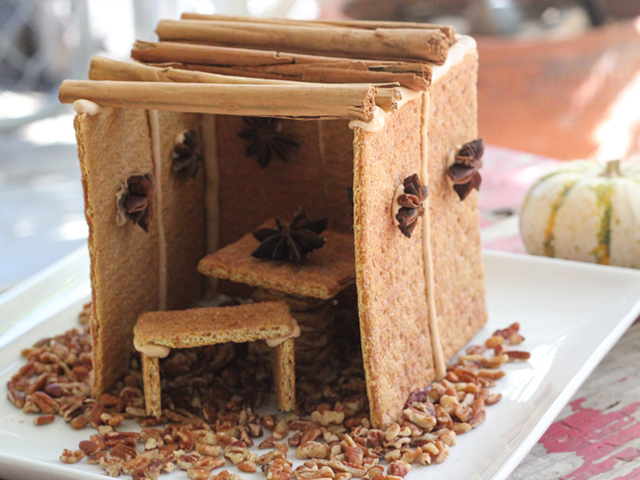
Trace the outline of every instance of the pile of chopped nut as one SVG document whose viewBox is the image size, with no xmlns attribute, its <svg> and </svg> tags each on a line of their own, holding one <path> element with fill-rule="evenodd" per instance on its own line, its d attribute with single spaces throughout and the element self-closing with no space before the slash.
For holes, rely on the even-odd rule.
<svg viewBox="0 0 640 480">
<path fill-rule="evenodd" d="M 339 378 L 319 384 L 307 380 L 298 385 L 300 405 L 315 405 L 300 410 L 311 414 L 258 415 L 253 410 L 270 399 L 270 374 L 259 357 L 248 345 L 234 347 L 248 349 L 237 356 L 233 345 L 176 351 L 163 364 L 163 416 L 157 419 L 145 415 L 139 363 L 134 360 L 131 372 L 113 394 L 102 394 L 98 400 L 90 397 L 91 343 L 90 334 L 73 330 L 54 338 L 43 340 L 22 352 L 29 362 L 8 382 L 8 400 L 26 413 L 38 413 L 34 420 L 36 426 L 51 423 L 58 414 L 76 430 L 90 426 L 98 430 L 75 451 L 65 449 L 59 459 L 65 463 L 76 463 L 86 456 L 89 463 L 101 466 L 109 476 L 129 475 L 135 479 L 157 479 L 161 472 L 168 473 L 176 469 L 186 470 L 190 479 L 240 480 L 239 476 L 220 469 L 232 464 L 242 472 L 253 473 L 260 468 L 269 480 L 351 479 L 396 480 L 405 476 L 414 465 L 440 464 L 445 460 L 457 437 L 480 425 L 486 418 L 485 406 L 496 404 L 502 396 L 489 390 L 505 374 L 500 368 L 504 363 L 529 359 L 529 353 L 507 349 L 524 341 L 517 323 L 497 332 L 483 344 L 469 347 L 455 365 L 450 365 L 445 378 L 410 394 L 401 418 L 384 430 L 372 428 L 369 420 L 365 381 L 361 361 L 353 360 L 343 370 Z M 290 448 L 295 450 L 295 456 L 306 462 L 294 469 L 287 457 Z M 139 433 L 127 430 L 127 419 L 135 419 L 142 429 Z M 268 436 L 256 447 L 267 452 L 261 455 L 249 450 L 266 432 Z M 386 474 L 380 460 L 388 462 Z M 485 356 L 486 350 L 493 350 L 493 356 Z"/>
</svg>

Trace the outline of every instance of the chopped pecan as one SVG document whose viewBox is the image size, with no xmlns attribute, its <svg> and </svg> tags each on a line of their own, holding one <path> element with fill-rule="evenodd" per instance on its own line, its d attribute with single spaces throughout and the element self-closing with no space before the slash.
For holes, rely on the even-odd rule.
<svg viewBox="0 0 640 480">
<path fill-rule="evenodd" d="M 43 391 L 37 391 L 31 394 L 31 398 L 33 401 L 43 413 L 51 415 L 57 413 L 59 408 L 58 402 Z"/>
<path fill-rule="evenodd" d="M 332 424 L 340 424 L 344 421 L 345 417 L 344 412 L 339 412 L 327 410 L 321 412 L 317 411 L 312 412 L 311 418 L 312 422 L 326 427 Z"/>
<path fill-rule="evenodd" d="M 290 462 L 281 457 L 277 457 L 267 468 L 267 480 L 290 480 L 292 473 L 292 466 Z"/>
<path fill-rule="evenodd" d="M 80 450 L 73 451 L 66 449 L 64 449 L 60 457 L 60 461 L 64 463 L 71 464 L 79 462 L 83 458 L 85 454 Z"/>
<path fill-rule="evenodd" d="M 499 335 L 506 339 L 507 339 L 512 335 L 514 335 L 518 333 L 520 326 L 518 322 L 516 322 L 511 325 L 505 329 L 500 329 L 495 331 L 493 335 Z"/>
<path fill-rule="evenodd" d="M 529 359 L 531 355 L 529 352 L 523 351 L 509 351 L 505 353 L 508 357 L 509 361 L 520 361 L 527 360 Z"/>
<path fill-rule="evenodd" d="M 53 415 L 45 415 L 41 416 L 35 417 L 33 421 L 35 426 L 41 426 L 46 425 L 51 423 L 55 420 L 55 416 Z"/>
<path fill-rule="evenodd" d="M 249 473 L 255 473 L 257 470 L 257 466 L 254 462 L 246 460 L 237 465 L 238 469 L 244 472 Z"/>
<path fill-rule="evenodd" d="M 494 380 L 499 379 L 505 376 L 505 372 L 501 370 L 496 370 L 480 369 L 478 375 L 480 377 L 486 379 Z"/>
<path fill-rule="evenodd" d="M 209 480 L 211 476 L 211 472 L 212 471 L 196 467 L 187 469 L 187 475 L 189 479 L 194 480 Z"/>
<path fill-rule="evenodd" d="M 484 358 L 480 361 L 481 365 L 486 368 L 496 368 L 509 361 L 509 356 L 504 354 L 500 355 L 497 355 L 490 359 Z"/>
<path fill-rule="evenodd" d="M 219 457 L 222 453 L 222 447 L 219 445 L 211 445 L 204 443 L 198 443 L 196 446 L 196 451 L 201 454 L 210 456 L 215 457 Z"/>
<path fill-rule="evenodd" d="M 346 461 L 352 464 L 357 465 L 362 465 L 364 458 L 364 454 L 363 450 L 359 447 L 355 446 L 350 446 L 346 447 L 343 447 L 344 452 Z"/>
<path fill-rule="evenodd" d="M 90 440 L 84 440 L 86 441 L 81 441 L 79 444 L 79 449 L 81 450 L 88 456 L 104 449 L 102 447 L 98 442 Z"/>
<path fill-rule="evenodd" d="M 203 458 L 198 459 L 195 463 L 195 468 L 204 469 L 210 471 L 223 467 L 226 463 L 225 458 L 206 456 L 201 457 Z"/>
<path fill-rule="evenodd" d="M 475 428 L 481 424 L 482 423 L 483 423 L 486 418 L 486 412 L 484 408 L 480 410 L 473 414 L 472 418 L 468 422 L 471 427 Z"/>
<path fill-rule="evenodd" d="M 494 348 L 494 355 L 499 356 L 497 355 L 501 355 L 507 353 L 508 349 L 508 347 L 503 343 L 499 344 L 497 344 Z"/>
<path fill-rule="evenodd" d="M 289 427 L 287 421 L 283 419 L 281 419 L 274 428 L 272 432 L 272 436 L 277 440 L 281 440 L 282 439 L 287 435 L 289 431 Z"/>
<path fill-rule="evenodd" d="M 482 354 L 485 352 L 487 347 L 484 345 L 471 345 L 473 346 L 469 346 L 466 350 L 466 354 L 469 355 Z"/>
<path fill-rule="evenodd" d="M 312 442 L 307 442 L 296 448 L 296 457 L 300 459 L 308 459 L 312 458 L 321 459 L 328 458 L 330 449 L 328 445 L 324 443 Z"/>
<path fill-rule="evenodd" d="M 391 475 L 403 478 L 408 474 L 411 469 L 411 465 L 406 462 L 400 460 L 396 461 L 390 463 L 387 470 L 389 476 Z"/>
<path fill-rule="evenodd" d="M 460 435 L 466 433 L 472 429 L 472 426 L 468 423 L 458 423 L 456 422 L 452 424 L 451 430 L 457 434 L 455 435 Z"/>
<path fill-rule="evenodd" d="M 110 457 L 117 457 L 121 459 L 126 462 L 136 457 L 138 452 L 135 447 L 122 443 L 118 443 L 109 450 Z"/>
<path fill-rule="evenodd" d="M 403 410 L 403 416 L 409 421 L 424 429 L 426 431 L 430 431 L 436 425 L 437 421 L 434 415 L 429 414 L 421 411 L 413 407 Z"/>
<path fill-rule="evenodd" d="M 85 428 L 89 423 L 90 423 L 88 418 L 87 417 L 83 415 L 79 415 L 71 420 L 69 423 L 72 428 L 77 430 Z"/>
</svg>

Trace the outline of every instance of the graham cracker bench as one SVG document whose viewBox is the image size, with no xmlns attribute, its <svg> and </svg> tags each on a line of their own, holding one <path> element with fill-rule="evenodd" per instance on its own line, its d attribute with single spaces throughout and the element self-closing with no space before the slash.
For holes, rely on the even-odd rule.
<svg viewBox="0 0 640 480">
<path fill-rule="evenodd" d="M 134 346 L 141 353 L 146 410 L 148 415 L 158 417 L 162 414 L 159 359 L 167 356 L 172 348 L 188 348 L 232 342 L 240 343 L 264 340 L 273 347 L 272 360 L 273 377 L 280 410 L 289 411 L 295 409 L 295 380 L 294 337 L 300 334 L 296 320 L 291 315 L 286 302 L 276 301 L 225 307 L 198 308 L 178 311 L 157 311 L 144 313 L 140 316 L 134 329 Z"/>
</svg>

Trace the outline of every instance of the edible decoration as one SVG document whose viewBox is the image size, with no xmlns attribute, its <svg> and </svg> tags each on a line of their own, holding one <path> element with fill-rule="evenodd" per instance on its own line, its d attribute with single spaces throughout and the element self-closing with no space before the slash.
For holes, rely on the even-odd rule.
<svg viewBox="0 0 640 480">
<path fill-rule="evenodd" d="M 196 178 L 199 168 L 199 163 L 202 159 L 198 152 L 198 140 L 196 130 L 185 130 L 178 135 L 173 149 L 172 164 L 172 171 L 179 177 L 185 180 Z"/>
<path fill-rule="evenodd" d="M 134 347 L 138 352 L 142 353 L 147 356 L 151 357 L 162 358 L 166 358 L 169 354 L 171 350 L 169 347 L 159 345 L 149 344 L 139 344 L 137 340 L 134 336 Z"/>
<path fill-rule="evenodd" d="M 124 225 L 128 219 L 139 226 L 147 233 L 153 212 L 152 203 L 152 198 L 154 190 L 153 176 L 149 173 L 144 175 L 138 175 L 130 176 L 122 186 L 120 191 L 116 194 L 118 208 L 117 217 L 117 225 L 120 226 Z"/>
<path fill-rule="evenodd" d="M 262 243 L 251 255 L 257 258 L 281 261 L 290 261 L 299 263 L 305 260 L 311 251 L 321 248 L 327 240 L 319 235 L 327 228 L 327 217 L 308 221 L 304 211 L 301 207 L 294 216 L 289 226 L 276 216 L 277 229 L 265 228 L 253 232 L 254 237 Z"/>
<path fill-rule="evenodd" d="M 257 156 L 258 164 L 262 167 L 266 167 L 270 162 L 274 155 L 284 162 L 287 162 L 289 153 L 292 148 L 298 148 L 299 144 L 294 140 L 283 135 L 282 132 L 282 125 L 280 119 L 274 118 L 248 117 L 242 117 L 248 127 L 237 135 L 249 142 L 245 152 L 246 156 Z"/>
<path fill-rule="evenodd" d="M 86 114 L 92 117 L 98 114 L 102 111 L 102 107 L 96 103 L 92 101 L 84 99 L 79 99 L 73 102 L 73 108 L 76 113 L 81 114 Z"/>
<path fill-rule="evenodd" d="M 523 240 L 529 253 L 537 255 L 634 268 L 640 268 L 640 215 L 640 162 L 621 162 L 613 159 L 605 164 L 586 161 L 573 161 L 540 178 L 529 189 L 520 209 L 520 228 Z"/>
<path fill-rule="evenodd" d="M 394 206 L 397 210 L 394 216 L 398 223 L 398 227 L 403 234 L 408 238 L 410 238 L 417 224 L 418 218 L 424 215 L 424 211 L 423 203 L 427 197 L 428 193 L 427 185 L 423 185 L 418 174 L 414 174 L 404 179 L 403 184 L 403 189 L 399 189 L 395 198 Z"/>
<path fill-rule="evenodd" d="M 481 183 L 481 177 L 478 170 L 482 167 L 482 159 L 484 148 L 483 138 L 479 138 L 463 145 L 455 156 L 455 162 L 449 167 L 448 174 L 453 182 L 453 187 L 462 202 L 473 189 L 479 190 Z"/>
<path fill-rule="evenodd" d="M 296 338 L 300 337 L 301 331 L 300 326 L 296 325 L 292 334 L 289 336 L 267 339 L 266 340 L 267 345 L 271 347 L 276 347 L 281 344 L 285 341 L 290 338 Z"/>
<path fill-rule="evenodd" d="M 492 414 L 500 414 L 502 394 L 491 391 L 502 378 L 511 373 L 519 362 L 526 362 L 531 355 L 520 347 L 525 340 L 517 324 L 498 330 L 483 343 L 469 346 L 447 369 L 446 378 L 409 393 L 404 409 L 393 424 L 382 430 L 364 427 L 371 422 L 364 372 L 361 366 L 349 364 L 344 350 L 334 360 L 346 362 L 331 381 L 323 377 L 300 390 L 299 415 L 257 414 L 256 409 L 271 391 L 271 382 L 262 380 L 256 382 L 236 381 L 243 376 L 269 378 L 269 364 L 259 355 L 245 356 L 236 345 L 229 343 L 206 349 L 193 349 L 189 357 L 174 349 L 165 361 L 159 363 L 160 375 L 164 378 L 162 423 L 148 416 L 142 405 L 144 400 L 142 389 L 120 381 L 112 393 L 91 398 L 92 348 L 90 334 L 74 330 L 42 341 L 21 351 L 27 362 L 7 383 L 7 397 L 13 406 L 32 416 L 35 426 L 47 425 L 60 417 L 73 429 L 87 432 L 76 450 L 62 449 L 60 461 L 66 464 L 84 463 L 99 466 L 110 476 L 126 478 L 157 478 L 156 473 L 174 471 L 178 465 L 191 478 L 233 480 L 226 471 L 216 475 L 210 469 L 228 468 L 234 463 L 241 472 L 255 473 L 264 465 L 264 478 L 271 480 L 302 479 L 319 471 L 327 478 L 336 478 L 347 469 L 368 480 L 385 471 L 399 474 L 444 462 L 450 456 L 460 459 L 455 447 L 459 435 L 470 435 L 469 441 L 483 442 L 491 432 L 475 431 Z M 56 365 L 68 372 L 47 383 L 38 369 L 44 357 L 58 358 L 62 345 L 69 353 Z M 213 438 L 231 439 L 229 432 L 238 432 L 237 446 L 212 445 Z M 127 378 L 130 383 L 144 376 L 139 362 L 134 362 Z M 321 434 L 323 428 L 341 429 L 344 439 L 326 438 Z M 294 468 L 289 462 L 294 456 L 308 461 Z M 247 449 L 255 445 L 260 450 L 256 456 Z M 345 415 L 344 404 L 350 409 Z"/>
</svg>

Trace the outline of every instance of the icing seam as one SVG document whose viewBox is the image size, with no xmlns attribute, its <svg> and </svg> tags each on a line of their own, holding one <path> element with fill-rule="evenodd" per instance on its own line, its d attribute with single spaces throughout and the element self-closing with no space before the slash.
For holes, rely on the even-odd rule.
<svg viewBox="0 0 640 480">
<path fill-rule="evenodd" d="M 439 332 L 437 313 L 435 303 L 433 261 L 430 245 L 430 225 L 429 196 L 426 197 L 424 206 L 425 210 L 422 222 L 423 232 L 422 240 L 423 244 L 423 257 L 425 280 L 425 292 L 427 301 L 429 316 L 429 325 L 431 334 L 432 348 L 434 359 L 436 378 L 438 380 L 444 377 L 446 373 L 446 367 Z M 422 104 L 421 147 L 422 164 L 421 165 L 421 175 L 423 183 L 428 185 L 428 170 L 429 148 L 428 128 L 430 109 L 430 96 L 428 92 L 424 92 Z"/>
</svg>

